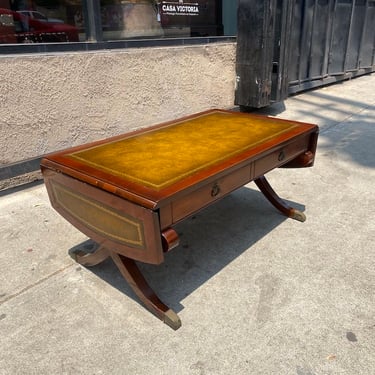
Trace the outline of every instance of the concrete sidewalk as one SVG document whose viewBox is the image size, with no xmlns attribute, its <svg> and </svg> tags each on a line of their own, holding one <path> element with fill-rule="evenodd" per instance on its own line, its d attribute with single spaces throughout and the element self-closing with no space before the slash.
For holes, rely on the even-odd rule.
<svg viewBox="0 0 375 375">
<path fill-rule="evenodd" d="M 1 193 L 0 199 L 0 374 L 161 374 L 198 374 L 203 375 L 234 374 L 321 375 L 334 374 L 373 375 L 375 371 L 375 187 L 375 74 L 295 96 L 260 112 L 294 120 L 316 123 L 321 127 L 316 163 L 313 168 L 277 170 L 267 175 L 278 194 L 306 212 L 307 221 L 302 223 L 282 217 L 251 184 L 235 192 L 220 202 L 179 225 L 177 229 L 181 236 L 181 245 L 169 254 L 161 266 L 141 266 L 160 298 L 178 312 L 182 320 L 182 327 L 174 332 L 141 306 L 111 261 L 86 270 L 68 257 L 68 250 L 87 239 L 51 208 L 43 184 Z"/>
</svg>

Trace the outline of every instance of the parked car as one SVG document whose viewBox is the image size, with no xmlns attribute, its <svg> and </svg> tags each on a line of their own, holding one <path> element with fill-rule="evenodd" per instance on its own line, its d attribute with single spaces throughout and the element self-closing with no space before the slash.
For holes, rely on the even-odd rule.
<svg viewBox="0 0 375 375">
<path fill-rule="evenodd" d="M 66 42 L 79 42 L 79 37 L 78 28 L 71 25 L 59 22 L 57 23 L 41 21 L 33 18 L 27 17 L 17 12 L 12 11 L 8 9 L 0 8 L 0 43 L 43 43 Z"/>
<path fill-rule="evenodd" d="M 27 17 L 40 21 L 55 23 L 64 23 L 64 21 L 60 19 L 53 18 L 49 18 L 40 12 L 38 11 L 22 10 L 17 12 Z"/>
<path fill-rule="evenodd" d="M 15 33 L 15 26 L 13 17 L 12 12 L 6 9 L 0 8 L 0 44 L 5 43 L 17 43 L 17 39 Z"/>
</svg>

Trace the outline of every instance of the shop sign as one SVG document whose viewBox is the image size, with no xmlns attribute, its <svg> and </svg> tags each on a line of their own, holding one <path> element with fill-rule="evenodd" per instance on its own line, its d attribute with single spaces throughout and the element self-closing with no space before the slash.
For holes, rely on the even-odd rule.
<svg viewBox="0 0 375 375">
<path fill-rule="evenodd" d="M 190 2 L 189 3 L 179 0 L 181 1 L 162 1 L 161 4 L 161 8 L 162 14 L 173 16 L 195 16 L 199 15 L 199 4 L 195 2 L 196 3 Z"/>
</svg>

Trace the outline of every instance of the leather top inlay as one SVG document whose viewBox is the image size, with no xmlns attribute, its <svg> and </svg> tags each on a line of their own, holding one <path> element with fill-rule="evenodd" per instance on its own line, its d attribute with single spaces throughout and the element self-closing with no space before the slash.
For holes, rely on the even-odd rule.
<svg viewBox="0 0 375 375">
<path fill-rule="evenodd" d="M 68 156 L 82 163 L 132 182 L 148 187 L 155 190 L 160 190 L 199 171 L 230 158 L 293 129 L 299 125 L 292 122 L 280 122 L 271 118 L 251 117 L 218 111 L 205 114 L 156 129 L 133 136 L 129 136 L 69 154 Z"/>
</svg>

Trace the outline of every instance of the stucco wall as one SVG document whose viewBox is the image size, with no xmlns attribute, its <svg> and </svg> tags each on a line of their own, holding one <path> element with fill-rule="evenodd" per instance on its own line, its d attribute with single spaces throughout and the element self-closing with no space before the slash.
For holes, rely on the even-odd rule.
<svg viewBox="0 0 375 375">
<path fill-rule="evenodd" d="M 218 43 L 205 45 L 119 50 L 79 53 L 65 53 L 50 55 L 33 55 L 0 57 L 1 78 L 0 83 L 0 126 L 1 130 L 0 167 L 11 163 L 45 154 L 56 150 L 125 132 L 131 129 L 147 126 L 195 112 L 216 107 L 227 108 L 233 106 L 234 97 L 235 63 L 235 43 Z"/>
</svg>

